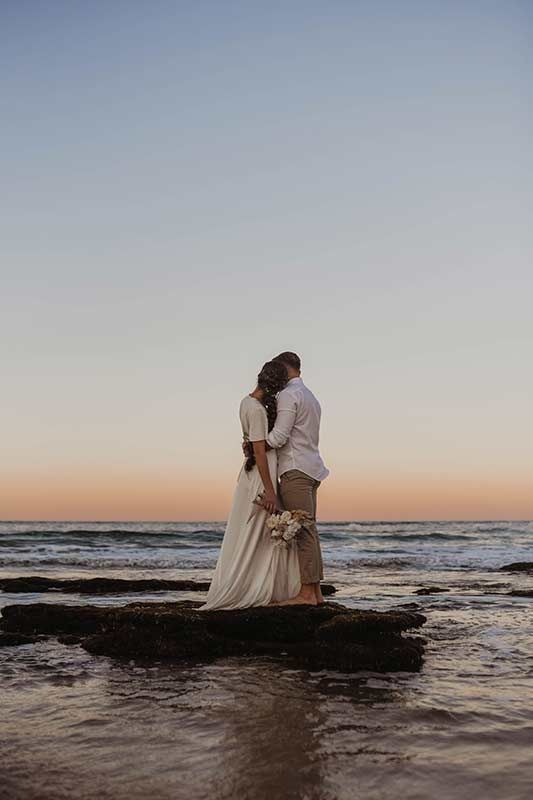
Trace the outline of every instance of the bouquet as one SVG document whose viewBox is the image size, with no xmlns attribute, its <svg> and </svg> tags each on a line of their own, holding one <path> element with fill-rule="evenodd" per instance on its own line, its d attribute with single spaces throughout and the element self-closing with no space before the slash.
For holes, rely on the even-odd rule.
<svg viewBox="0 0 533 800">
<path fill-rule="evenodd" d="M 288 548 L 291 544 L 298 533 L 305 524 L 312 521 L 312 517 L 306 511 L 300 510 L 287 511 L 287 510 L 280 513 L 270 515 L 266 522 L 266 526 L 270 531 L 271 538 L 274 546 Z"/>
</svg>

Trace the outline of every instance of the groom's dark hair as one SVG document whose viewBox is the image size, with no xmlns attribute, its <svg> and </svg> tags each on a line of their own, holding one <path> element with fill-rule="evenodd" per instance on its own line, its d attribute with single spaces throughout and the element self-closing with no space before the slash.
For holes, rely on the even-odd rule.
<svg viewBox="0 0 533 800">
<path fill-rule="evenodd" d="M 283 352 L 275 357 L 273 360 L 281 362 L 287 366 L 299 371 L 301 370 L 301 362 L 300 358 L 296 353 L 292 352 Z"/>
</svg>

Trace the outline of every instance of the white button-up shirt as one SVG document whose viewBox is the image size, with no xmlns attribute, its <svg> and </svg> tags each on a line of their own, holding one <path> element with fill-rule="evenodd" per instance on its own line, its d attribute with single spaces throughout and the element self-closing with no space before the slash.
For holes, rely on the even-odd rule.
<svg viewBox="0 0 533 800">
<path fill-rule="evenodd" d="M 321 413 L 321 407 L 315 396 L 305 385 L 300 377 L 291 379 L 278 396 L 277 407 L 277 419 L 274 427 L 267 437 L 268 445 L 278 450 L 278 476 L 294 468 L 321 482 L 329 473 L 322 460 L 319 450 L 319 432 Z"/>
</svg>

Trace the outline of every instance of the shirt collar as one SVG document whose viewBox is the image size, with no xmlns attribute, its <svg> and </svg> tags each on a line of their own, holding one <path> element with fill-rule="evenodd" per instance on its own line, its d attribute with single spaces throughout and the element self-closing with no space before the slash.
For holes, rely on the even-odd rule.
<svg viewBox="0 0 533 800">
<path fill-rule="evenodd" d="M 304 382 L 300 376 L 299 376 L 289 379 L 288 384 L 286 385 L 289 385 L 300 384 Z"/>
</svg>

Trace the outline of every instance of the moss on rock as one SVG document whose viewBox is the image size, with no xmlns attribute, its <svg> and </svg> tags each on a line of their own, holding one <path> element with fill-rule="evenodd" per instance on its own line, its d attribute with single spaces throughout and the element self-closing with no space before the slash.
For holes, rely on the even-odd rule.
<svg viewBox="0 0 533 800">
<path fill-rule="evenodd" d="M 2 628 L 12 634 L 60 636 L 62 641 L 80 641 L 85 649 L 94 654 L 131 659 L 170 659 L 176 661 L 203 661 L 225 656 L 263 655 L 288 657 L 296 664 L 312 669 L 332 668 L 344 671 L 371 670 L 384 671 L 419 670 L 423 661 L 423 640 L 418 637 L 402 636 L 402 632 L 422 626 L 426 620 L 422 614 L 410 611 L 393 611 L 353 610 L 331 602 L 319 607 L 310 606 L 254 608 L 231 611 L 199 611 L 193 602 L 135 603 L 120 607 L 73 606 L 44 603 L 6 606 L 3 611 Z"/>
</svg>

